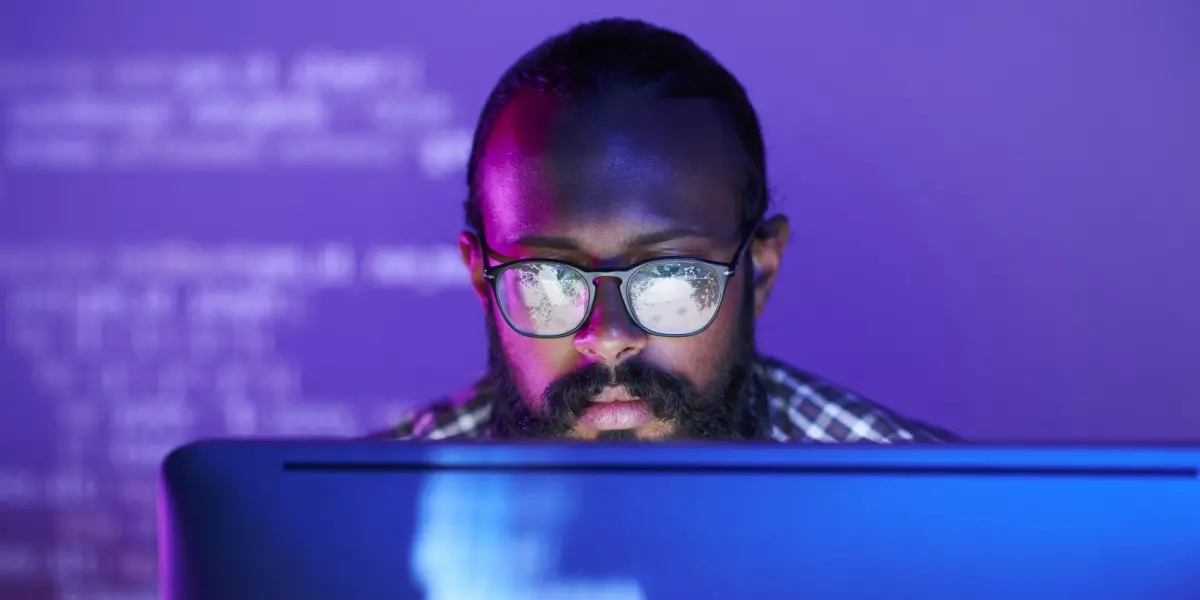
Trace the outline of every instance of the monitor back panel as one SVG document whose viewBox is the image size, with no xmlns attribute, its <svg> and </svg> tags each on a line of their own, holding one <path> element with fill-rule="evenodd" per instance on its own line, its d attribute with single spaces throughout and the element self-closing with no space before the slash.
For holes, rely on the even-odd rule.
<svg viewBox="0 0 1200 600">
<path fill-rule="evenodd" d="M 634 599 L 639 598 L 1062 598 L 1164 600 L 1200 598 L 1200 452 L 1188 449 L 1044 449 L 755 446 L 733 447 L 435 446 L 391 443 L 209 442 L 176 451 L 164 465 L 160 547 L 165 597 L 177 600 L 210 599 L 443 598 L 493 600 L 540 598 Z"/>
</svg>

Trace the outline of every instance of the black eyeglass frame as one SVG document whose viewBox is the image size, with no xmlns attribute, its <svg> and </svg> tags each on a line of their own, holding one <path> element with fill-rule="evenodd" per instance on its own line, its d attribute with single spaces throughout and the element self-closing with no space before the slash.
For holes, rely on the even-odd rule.
<svg viewBox="0 0 1200 600">
<path fill-rule="evenodd" d="M 489 267 L 490 253 L 483 231 L 477 232 L 483 264 L 482 269 L 484 278 L 488 281 L 493 297 L 500 309 L 501 314 L 510 328 L 522 336 L 538 339 L 555 339 L 571 336 L 578 332 L 591 318 L 597 293 L 596 280 L 600 278 L 614 278 L 620 281 L 621 296 L 626 313 L 634 324 L 649 334 L 659 337 L 680 338 L 698 335 L 711 326 L 720 310 L 729 281 L 735 276 L 738 266 L 757 235 L 759 224 L 755 224 L 741 241 L 730 263 L 724 263 L 689 257 L 662 257 L 645 260 L 623 268 L 588 270 L 565 261 L 542 259 L 521 259 Z M 701 327 L 690 333 L 676 334 L 660 333 L 645 325 L 639 320 L 631 306 L 628 281 L 638 271 L 655 263 L 696 263 L 713 269 L 719 278 L 716 308 L 709 320 Z M 497 287 L 500 276 L 510 268 L 530 264 L 544 264 L 566 267 L 580 274 L 587 283 L 589 290 L 588 304 L 578 324 L 565 333 L 551 335 L 527 333 L 514 325 L 499 295 Z"/>
</svg>

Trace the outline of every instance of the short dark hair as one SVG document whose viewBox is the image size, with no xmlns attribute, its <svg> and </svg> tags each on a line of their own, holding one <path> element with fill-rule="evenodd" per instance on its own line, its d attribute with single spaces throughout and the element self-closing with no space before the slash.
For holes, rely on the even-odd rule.
<svg viewBox="0 0 1200 600">
<path fill-rule="evenodd" d="M 547 92 L 577 103 L 619 90 L 639 91 L 657 98 L 707 99 L 713 102 L 734 128 L 745 153 L 746 170 L 741 228 L 743 233 L 763 218 L 767 210 L 766 157 L 759 119 L 741 83 L 713 57 L 685 35 L 638 20 L 613 18 L 584 23 L 546 40 L 520 58 L 501 76 L 484 105 L 475 131 L 467 172 L 468 197 L 465 203 L 466 225 L 475 232 L 483 232 L 478 181 L 478 165 L 495 120 L 508 101 L 517 93 L 527 91 Z"/>
</svg>

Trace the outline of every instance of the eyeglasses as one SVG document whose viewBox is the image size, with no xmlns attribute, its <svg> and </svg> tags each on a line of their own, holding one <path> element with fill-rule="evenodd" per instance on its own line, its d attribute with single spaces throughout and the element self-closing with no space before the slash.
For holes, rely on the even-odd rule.
<svg viewBox="0 0 1200 600">
<path fill-rule="evenodd" d="M 720 307 L 725 290 L 753 237 L 756 227 L 743 239 L 729 264 L 684 257 L 650 259 L 624 269 L 586 270 L 561 261 L 534 259 L 520 260 L 489 267 L 487 263 L 490 254 L 482 231 L 478 234 L 484 259 L 483 275 L 489 282 L 503 317 L 511 328 L 524 336 L 538 338 L 557 338 L 575 334 L 588 319 L 594 307 L 597 279 L 606 277 L 618 279 L 626 311 L 634 323 L 650 334 L 666 337 L 685 337 L 699 334 L 712 324 Z"/>
</svg>

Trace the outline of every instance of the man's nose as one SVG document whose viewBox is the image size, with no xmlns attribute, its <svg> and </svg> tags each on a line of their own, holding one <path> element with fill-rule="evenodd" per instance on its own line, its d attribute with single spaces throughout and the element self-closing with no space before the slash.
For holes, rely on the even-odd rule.
<svg viewBox="0 0 1200 600">
<path fill-rule="evenodd" d="M 648 334 L 633 322 L 623 302 L 619 280 L 612 278 L 597 278 L 596 283 L 596 296 L 589 319 L 576 334 L 574 340 L 575 349 L 595 362 L 602 362 L 614 367 L 621 362 L 639 354 L 648 342 Z"/>
</svg>

